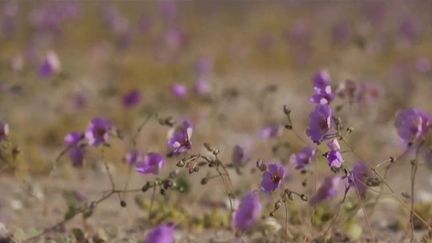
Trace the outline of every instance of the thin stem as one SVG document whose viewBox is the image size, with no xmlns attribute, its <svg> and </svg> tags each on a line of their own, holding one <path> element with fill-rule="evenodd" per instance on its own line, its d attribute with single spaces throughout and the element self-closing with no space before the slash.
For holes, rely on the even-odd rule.
<svg viewBox="0 0 432 243">
<path fill-rule="evenodd" d="M 423 143 L 424 142 L 421 142 L 416 149 L 415 159 L 412 161 L 411 162 L 411 181 L 411 199 L 410 218 L 411 231 L 410 238 L 411 236 L 410 241 L 411 243 L 414 242 L 414 217 L 415 197 L 415 179 L 418 167 L 418 157 L 419 151 Z"/>
<path fill-rule="evenodd" d="M 155 184 L 153 187 L 151 199 L 149 213 L 148 218 L 149 220 L 149 222 L 152 216 L 152 210 L 155 198 L 156 186 Z"/>
</svg>

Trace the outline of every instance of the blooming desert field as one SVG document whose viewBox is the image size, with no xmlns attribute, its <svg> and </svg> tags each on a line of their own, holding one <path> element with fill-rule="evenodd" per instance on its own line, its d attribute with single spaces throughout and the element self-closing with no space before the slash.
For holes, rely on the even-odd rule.
<svg viewBox="0 0 432 243">
<path fill-rule="evenodd" d="M 0 242 L 143 242 L 147 243 L 242 242 L 432 242 L 432 105 L 432 3 L 428 1 L 157 1 L 5 1 L 0 1 Z"/>
</svg>

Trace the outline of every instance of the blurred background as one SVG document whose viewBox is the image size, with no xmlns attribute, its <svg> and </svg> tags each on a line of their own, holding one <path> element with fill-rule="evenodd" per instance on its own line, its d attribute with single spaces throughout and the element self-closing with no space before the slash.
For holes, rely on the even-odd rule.
<svg viewBox="0 0 432 243">
<path fill-rule="evenodd" d="M 201 144 L 206 141 L 221 149 L 224 160 L 229 160 L 233 145 L 245 144 L 252 159 L 251 168 L 257 159 L 289 161 L 289 154 L 305 145 L 291 134 L 263 138 L 263 129 L 273 124 L 284 125 L 282 106 L 286 103 L 291 109 L 296 130 L 304 137 L 309 114 L 313 107 L 308 100 L 313 91 L 312 76 L 321 69 L 330 71 L 335 91 L 351 81 L 365 88 L 355 100 L 341 98 L 339 116 L 355 131 L 349 138 L 350 143 L 371 165 L 403 150 L 393 127 L 393 118 L 398 109 L 414 106 L 432 112 L 429 100 L 432 93 L 432 1 L 167 1 L 0 1 L 0 119 L 10 126 L 9 141 L 1 146 L 2 161 L 1 194 L 0 220 L 11 228 L 22 229 L 23 236 L 36 226 L 37 215 L 45 215 L 44 222 L 49 225 L 65 208 L 62 192 L 73 190 L 90 196 L 109 187 L 98 162 L 99 152 L 90 151 L 82 168 L 75 168 L 66 157 L 61 159 L 55 171 L 51 171 L 53 161 L 64 147 L 64 136 L 71 131 L 84 131 L 92 117 L 100 116 L 110 119 L 126 138 L 131 136 L 148 115 L 157 113 L 159 117 L 173 116 L 176 120 L 191 119 L 196 126 L 192 141 L 195 151 L 203 151 Z M 154 121 L 146 125 L 138 139 L 138 147 L 145 151 L 165 151 L 167 129 Z M 105 155 L 120 185 L 127 176 L 127 167 L 122 161 L 129 148 L 127 142 L 114 140 Z M 240 191 L 258 183 L 253 176 L 233 177 Z M 224 193 L 221 187 L 219 195 L 197 185 L 198 198 L 213 197 L 217 200 Z M 122 227 L 132 227 L 136 222 L 133 209 L 129 208 Z M 39 195 L 35 202 L 22 192 L 23 188 Z M 131 185 L 141 185 L 147 178 L 133 176 Z M 42 203 L 52 194 L 54 209 Z M 423 171 L 424 188 L 431 185 Z M 287 142 L 282 151 L 271 149 Z M 35 204 L 29 213 L 25 203 Z M 293 177 L 293 187 L 302 181 Z M 175 159 L 167 166 L 174 169 Z M 401 175 L 407 167 L 400 166 Z M 117 207 L 117 202 L 112 202 L 112 207 Z M 29 214 L 35 218 L 28 220 Z"/>
</svg>

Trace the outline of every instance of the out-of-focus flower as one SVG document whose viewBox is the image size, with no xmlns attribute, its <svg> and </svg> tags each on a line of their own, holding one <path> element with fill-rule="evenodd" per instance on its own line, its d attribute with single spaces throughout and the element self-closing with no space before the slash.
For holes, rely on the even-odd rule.
<svg viewBox="0 0 432 243">
<path fill-rule="evenodd" d="M 146 243 L 174 243 L 174 234 L 175 230 L 173 226 L 169 224 L 162 224 L 152 229 L 148 232 L 145 242 Z"/>
<path fill-rule="evenodd" d="M 52 51 L 49 51 L 46 56 L 42 64 L 39 69 L 39 75 L 46 78 L 48 77 L 52 77 L 52 76 L 60 71 L 61 67 L 59 59 L 56 53 Z"/>
<path fill-rule="evenodd" d="M 186 86 L 182 84 L 174 84 L 172 85 L 171 86 L 171 94 L 175 97 L 182 99 L 186 98 L 188 93 L 188 91 L 187 86 Z"/>
<path fill-rule="evenodd" d="M 141 103 L 142 99 L 142 96 L 140 91 L 136 89 L 134 89 L 125 93 L 122 98 L 122 103 L 124 107 L 129 108 L 133 108 L 137 106 Z"/>
<path fill-rule="evenodd" d="M 267 170 L 262 175 L 262 180 L 261 185 L 262 189 L 266 192 L 271 192 L 277 189 L 281 184 L 285 178 L 287 174 L 287 170 L 285 166 L 281 164 L 273 163 L 272 163 L 268 165 Z"/>
<path fill-rule="evenodd" d="M 309 127 L 306 132 L 313 142 L 317 144 L 320 144 L 328 133 L 330 131 L 332 123 L 332 112 L 331 108 L 327 105 L 317 105 L 314 110 L 310 115 L 310 120 Z"/>
<path fill-rule="evenodd" d="M 335 176 L 333 177 L 329 177 L 325 178 L 315 195 L 311 198 L 310 203 L 310 204 L 315 205 L 321 203 L 322 201 L 330 199 L 336 196 L 339 190 L 339 187 L 341 179 L 340 177 Z"/>
<path fill-rule="evenodd" d="M 262 129 L 259 134 L 261 138 L 266 139 L 270 139 L 275 138 L 279 136 L 281 131 L 280 129 L 280 125 L 275 123 L 268 123 L 270 124 L 265 125 Z"/>
<path fill-rule="evenodd" d="M 153 174 L 157 175 L 158 174 L 160 169 L 164 166 L 165 162 L 165 157 L 162 155 L 158 153 L 149 153 L 144 156 L 142 160 L 140 160 L 136 161 L 136 171 L 143 174 Z"/>
<path fill-rule="evenodd" d="M 8 124 L 0 121 L 0 142 L 6 140 L 7 137 L 9 133 L 9 128 Z"/>
<path fill-rule="evenodd" d="M 303 170 L 304 169 L 311 163 L 315 155 L 316 151 L 316 149 L 310 147 L 306 147 L 297 153 L 293 154 L 292 154 L 290 158 L 290 162 L 294 165 L 295 169 Z"/>
<path fill-rule="evenodd" d="M 238 166 L 244 166 L 250 159 L 246 154 L 245 149 L 243 146 L 239 145 L 235 145 L 232 152 L 232 163 Z"/>
<path fill-rule="evenodd" d="M 144 153 L 138 150 L 132 150 L 128 152 L 125 157 L 125 160 L 128 165 L 134 165 L 138 163 L 139 162 L 144 160 Z"/>
<path fill-rule="evenodd" d="M 72 162 L 73 167 L 78 167 L 82 166 L 85 154 L 85 147 L 80 145 L 80 142 L 84 139 L 84 135 L 80 132 L 71 132 L 66 135 L 64 140 L 65 144 L 68 148 L 68 153 L 67 153 L 69 158 Z"/>
<path fill-rule="evenodd" d="M 330 149 L 331 150 L 327 153 L 326 157 L 328 161 L 329 166 L 333 169 L 337 169 L 341 167 L 343 162 L 344 161 L 340 150 L 340 146 L 336 138 L 331 140 L 327 144 Z"/>
<path fill-rule="evenodd" d="M 186 44 L 186 36 L 184 32 L 179 28 L 172 28 L 165 33 L 164 40 L 167 47 L 172 50 L 178 50 Z"/>
<path fill-rule="evenodd" d="M 417 40 L 418 39 L 421 32 L 419 24 L 414 19 L 410 18 L 406 18 L 402 20 L 399 27 L 401 37 L 406 41 L 410 43 L 411 43 Z"/>
<path fill-rule="evenodd" d="M 196 81 L 195 86 L 195 91 L 198 95 L 202 95 L 202 96 L 206 95 L 210 93 L 211 89 L 210 85 L 207 79 L 205 78 L 200 78 Z"/>
<path fill-rule="evenodd" d="M 332 89 L 330 83 L 331 82 L 329 73 L 325 70 L 322 70 L 316 74 L 314 78 L 314 94 L 310 99 L 311 103 L 319 104 L 323 105 L 328 104 L 333 100 L 335 95 L 332 91 Z"/>
<path fill-rule="evenodd" d="M 80 146 L 74 146 L 68 149 L 68 155 L 74 167 L 81 167 L 83 164 L 83 162 L 85 154 L 85 148 Z"/>
<path fill-rule="evenodd" d="M 432 122 L 431 121 L 431 117 L 425 112 L 419 109 L 412 108 L 408 108 L 398 112 L 396 116 L 395 122 L 395 126 L 397 130 L 399 136 L 404 142 L 408 143 L 412 143 L 425 136 L 431 126 Z"/>
<path fill-rule="evenodd" d="M 209 93 L 210 91 L 210 85 L 208 81 L 208 77 L 207 77 L 210 73 L 212 69 L 213 64 L 212 59 L 203 57 L 199 59 L 196 66 L 197 80 L 195 84 L 195 92 L 199 95 L 205 95 Z"/>
<path fill-rule="evenodd" d="M 85 136 L 88 141 L 89 145 L 94 146 L 98 146 L 102 144 L 106 144 L 108 141 L 110 137 L 110 133 L 111 133 L 114 127 L 111 122 L 103 118 L 97 117 L 92 120 L 89 125 L 85 133 Z"/>
<path fill-rule="evenodd" d="M 80 10 L 79 4 L 75 1 L 70 1 L 72 2 L 64 3 L 65 2 L 60 3 L 42 4 L 35 8 L 30 12 L 30 20 L 32 27 L 36 29 L 40 33 L 47 33 L 56 34 L 61 33 L 63 24 L 67 22 L 74 19 L 79 16 Z"/>
<path fill-rule="evenodd" d="M 249 229 L 256 223 L 260 216 L 262 208 L 262 206 L 259 200 L 258 192 L 250 192 L 244 196 L 241 200 L 238 208 L 235 212 L 233 216 L 233 226 L 236 230 L 241 231 L 245 231 Z"/>
<path fill-rule="evenodd" d="M 420 57 L 422 58 L 418 58 L 416 62 L 416 68 L 419 72 L 424 73 L 426 73 L 432 70 L 432 66 L 430 61 L 429 59 L 425 57 Z"/>
<path fill-rule="evenodd" d="M 159 6 L 160 8 L 161 13 L 164 18 L 164 20 L 168 25 L 173 24 L 174 24 L 177 18 L 177 6 L 175 1 L 161 1 Z"/>
<path fill-rule="evenodd" d="M 349 187 L 353 187 L 360 196 L 364 198 L 365 195 L 367 190 L 366 179 L 370 175 L 370 171 L 367 165 L 363 162 L 360 161 L 356 163 L 355 164 L 352 169 L 350 174 L 347 179 L 348 185 Z"/>
<path fill-rule="evenodd" d="M 299 20 L 294 23 L 292 27 L 289 31 L 287 35 L 290 44 L 296 47 L 301 47 L 303 48 L 309 46 L 311 38 L 311 33 L 310 28 L 306 25 L 304 21 L 300 20 Z"/>
<path fill-rule="evenodd" d="M 84 135 L 80 132 L 71 132 L 66 135 L 64 140 L 66 145 L 69 146 L 76 146 L 84 139 Z"/>
<path fill-rule="evenodd" d="M 196 68 L 197 76 L 200 77 L 208 75 L 211 71 L 213 67 L 213 63 L 212 59 L 211 59 L 207 57 L 202 57 L 197 61 Z"/>
<path fill-rule="evenodd" d="M 170 154 L 175 155 L 179 154 L 184 153 L 191 149 L 191 142 L 190 140 L 192 135 L 193 129 L 193 127 L 191 123 L 187 121 L 183 121 L 182 124 L 172 129 L 168 132 L 168 138 L 167 147 Z"/>
<path fill-rule="evenodd" d="M 343 45 L 350 41 L 350 38 L 351 40 L 353 34 L 351 28 L 352 30 L 352 27 L 348 21 L 344 20 L 337 23 L 333 26 L 331 31 L 333 43 Z"/>
</svg>

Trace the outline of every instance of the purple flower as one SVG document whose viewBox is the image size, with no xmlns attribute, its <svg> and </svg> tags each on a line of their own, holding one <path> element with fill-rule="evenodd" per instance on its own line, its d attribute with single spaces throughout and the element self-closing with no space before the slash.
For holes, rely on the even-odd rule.
<svg viewBox="0 0 432 243">
<path fill-rule="evenodd" d="M 85 148 L 81 146 L 80 145 L 79 143 L 84 139 L 84 135 L 80 132 L 71 132 L 66 135 L 64 140 L 65 144 L 68 148 L 68 156 L 72 162 L 73 167 L 78 167 L 82 166 L 84 158 L 85 152 Z"/>
<path fill-rule="evenodd" d="M 327 153 L 326 157 L 328 161 L 329 165 L 332 169 L 337 169 L 341 167 L 344 160 L 343 161 L 342 155 L 340 151 L 340 146 L 337 140 L 338 139 L 334 139 L 330 141 L 327 144 L 330 149 L 331 150 Z"/>
<path fill-rule="evenodd" d="M 174 228 L 172 225 L 168 224 L 162 224 L 157 227 L 150 230 L 147 235 L 145 242 L 146 243 L 173 243 L 174 241 Z"/>
<path fill-rule="evenodd" d="M 42 77 L 46 77 L 44 78 L 50 77 L 57 73 L 60 69 L 60 62 L 55 52 L 51 51 L 49 52 L 48 52 L 42 64 L 39 69 L 39 75 Z"/>
<path fill-rule="evenodd" d="M 240 145 L 235 145 L 233 149 L 232 156 L 232 163 L 238 166 L 243 166 L 248 162 L 250 158 L 246 155 L 244 147 Z"/>
<path fill-rule="evenodd" d="M 341 179 L 340 177 L 335 176 L 333 177 L 329 177 L 325 178 L 315 195 L 311 198 L 310 202 L 313 206 L 314 205 L 318 204 L 325 200 L 330 199 L 336 196 L 338 192 Z"/>
<path fill-rule="evenodd" d="M 171 87 L 171 92 L 173 96 L 178 98 L 182 99 L 186 98 L 188 91 L 186 86 L 182 84 L 173 84 Z"/>
<path fill-rule="evenodd" d="M 83 162 L 85 154 L 85 148 L 80 146 L 71 146 L 68 151 L 68 155 L 71 161 L 72 161 L 72 165 L 75 167 L 81 167 L 83 164 Z"/>
<path fill-rule="evenodd" d="M 416 64 L 416 68 L 418 71 L 422 73 L 426 73 L 432 70 L 432 65 L 429 59 L 425 57 L 421 57 L 417 59 Z"/>
<path fill-rule="evenodd" d="M 124 107 L 128 108 L 132 108 L 138 106 L 142 100 L 142 96 L 140 91 L 135 89 L 134 89 L 125 93 L 122 98 L 122 103 Z"/>
<path fill-rule="evenodd" d="M 9 128 L 8 124 L 0 121 L 0 142 L 6 140 L 7 137 L 9 133 Z"/>
<path fill-rule="evenodd" d="M 408 108 L 397 113 L 395 121 L 395 126 L 397 130 L 398 134 L 401 139 L 407 143 L 411 143 L 414 142 L 420 138 L 426 136 L 424 135 L 428 132 L 431 125 L 431 117 L 425 112 L 419 109 L 412 108 Z"/>
<path fill-rule="evenodd" d="M 167 145 L 169 153 L 173 155 L 184 153 L 191 149 L 191 143 L 190 141 L 193 129 L 192 125 L 191 123 L 187 121 L 183 121 L 183 123 L 175 128 L 169 131 L 168 136 L 168 140 Z"/>
<path fill-rule="evenodd" d="M 354 187 L 356 191 L 360 196 L 364 198 L 365 195 L 367 190 L 366 181 L 365 183 L 366 178 L 370 175 L 370 171 L 368 167 L 365 163 L 359 161 L 359 162 L 355 163 L 349 176 L 347 179 L 348 185 L 350 187 Z"/>
<path fill-rule="evenodd" d="M 330 83 L 331 82 L 329 73 L 325 70 L 322 70 L 315 75 L 314 80 L 314 94 L 310 99 L 311 102 L 317 104 L 322 104 L 320 105 L 328 104 L 333 100 L 335 96 L 332 90 Z"/>
<path fill-rule="evenodd" d="M 79 142 L 83 140 L 84 139 L 84 135 L 80 132 L 71 132 L 66 135 L 64 140 L 66 145 L 69 146 L 77 146 Z"/>
<path fill-rule="evenodd" d="M 143 174 L 153 174 L 157 175 L 158 174 L 160 169 L 164 166 L 165 162 L 165 157 L 162 155 L 158 153 L 149 153 L 144 156 L 142 160 L 140 160 L 136 161 L 136 171 Z"/>
<path fill-rule="evenodd" d="M 205 78 L 199 78 L 196 82 L 194 87 L 196 94 L 201 95 L 205 95 L 209 94 L 211 89 L 208 80 Z"/>
<path fill-rule="evenodd" d="M 132 150 L 128 152 L 125 157 L 125 161 L 130 165 L 134 165 L 139 162 L 144 160 L 144 153 L 138 150 Z"/>
<path fill-rule="evenodd" d="M 309 127 L 306 132 L 313 142 L 317 144 L 321 143 L 330 130 L 331 129 L 332 119 L 332 111 L 330 107 L 326 105 L 317 105 L 314 110 L 310 115 L 310 122 Z"/>
<path fill-rule="evenodd" d="M 265 125 L 262 129 L 259 134 L 261 138 L 266 139 L 270 139 L 275 138 L 280 135 L 280 128 L 279 124 L 274 123 L 270 123 L 270 124 Z"/>
<path fill-rule="evenodd" d="M 178 50 L 186 44 L 187 40 L 186 35 L 181 29 L 177 28 L 172 28 L 165 33 L 164 40 L 165 44 L 169 49 L 174 50 Z"/>
<path fill-rule="evenodd" d="M 314 158 L 316 151 L 316 149 L 309 147 L 305 147 L 299 152 L 291 155 L 290 160 L 290 162 L 294 165 L 295 169 L 300 169 L 302 170 L 311 163 L 313 158 Z"/>
<path fill-rule="evenodd" d="M 262 189 L 266 192 L 271 192 L 277 189 L 285 178 L 287 174 L 287 171 L 284 165 L 280 164 L 272 163 L 268 165 L 267 170 L 262 175 L 262 180 L 261 185 Z"/>
<path fill-rule="evenodd" d="M 196 68 L 197 70 L 197 75 L 200 76 L 198 77 L 207 75 L 211 72 L 213 65 L 213 60 L 207 57 L 201 57 L 197 62 Z"/>
<path fill-rule="evenodd" d="M 241 200 L 238 208 L 235 212 L 233 216 L 233 226 L 236 230 L 241 231 L 245 231 L 247 230 L 256 223 L 260 216 L 262 208 L 262 206 L 259 200 L 258 193 L 256 192 L 250 192 L 244 196 Z"/>
<path fill-rule="evenodd" d="M 109 138 L 110 138 L 110 134 L 113 128 L 114 128 L 111 122 L 103 118 L 97 117 L 92 120 L 89 125 L 85 133 L 85 136 L 88 141 L 89 144 L 93 146 L 98 146 L 102 144 L 106 144 L 107 143 Z"/>
</svg>

